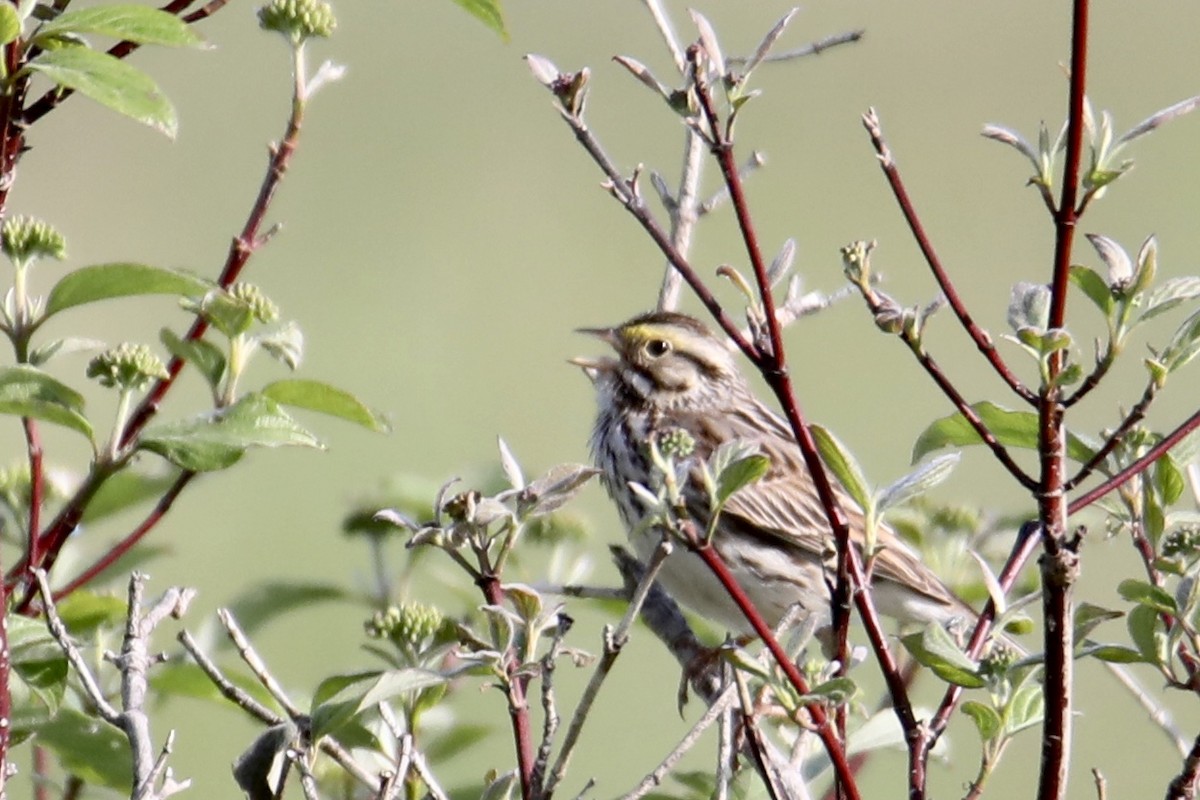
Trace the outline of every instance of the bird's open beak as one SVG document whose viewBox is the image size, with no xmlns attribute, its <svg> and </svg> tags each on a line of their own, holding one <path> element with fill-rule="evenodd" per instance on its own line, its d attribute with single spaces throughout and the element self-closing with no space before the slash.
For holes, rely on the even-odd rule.
<svg viewBox="0 0 1200 800">
<path fill-rule="evenodd" d="M 616 368 L 618 362 L 614 359 L 609 357 L 575 357 L 567 361 L 572 364 L 581 368 L 590 380 L 594 383 L 603 373 L 611 371 Z M 615 329 L 611 328 L 578 328 L 576 332 L 596 337 L 606 342 L 611 346 L 617 348 L 618 340 Z"/>
</svg>

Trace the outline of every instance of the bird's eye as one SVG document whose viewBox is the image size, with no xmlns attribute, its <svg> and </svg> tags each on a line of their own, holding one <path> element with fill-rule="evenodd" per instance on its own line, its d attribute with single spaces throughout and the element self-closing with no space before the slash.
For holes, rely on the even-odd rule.
<svg viewBox="0 0 1200 800">
<path fill-rule="evenodd" d="M 654 358 L 658 358 L 670 351 L 671 347 L 670 343 L 661 339 L 652 339 L 646 343 L 645 350 L 648 355 Z"/>
</svg>

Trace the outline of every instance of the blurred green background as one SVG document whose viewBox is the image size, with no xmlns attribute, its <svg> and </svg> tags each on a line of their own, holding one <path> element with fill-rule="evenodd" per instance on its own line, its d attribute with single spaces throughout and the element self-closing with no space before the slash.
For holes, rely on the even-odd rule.
<svg viewBox="0 0 1200 800">
<path fill-rule="evenodd" d="M 418 3 L 340 2 L 336 37 L 311 47 L 312 65 L 327 57 L 349 67 L 345 80 L 321 93 L 311 106 L 296 161 L 270 214 L 284 229 L 252 262 L 245 278 L 260 285 L 307 334 L 306 375 L 341 384 L 391 416 L 395 432 L 381 437 L 327 419 L 306 419 L 329 445 L 328 453 L 256 451 L 234 470 L 197 480 L 151 537 L 172 554 L 151 564 L 152 591 L 183 582 L 201 593 L 186 626 L 211 625 L 212 611 L 262 581 L 309 580 L 365 586 L 370 569 L 364 548 L 337 532 L 344 511 L 401 471 L 437 482 L 495 462 L 495 436 L 503 435 L 531 474 L 560 461 L 584 461 L 594 406 L 588 384 L 565 359 L 595 349 L 572 329 L 619 321 L 654 304 L 663 260 L 629 216 L 599 188 L 600 178 L 520 59 L 525 52 L 543 53 L 563 69 L 592 68 L 589 123 L 618 164 L 678 174 L 683 133 L 679 119 L 609 59 L 617 53 L 636 57 L 670 84 L 670 61 L 643 7 L 637 2 L 507 2 L 508 44 L 447 1 Z M 853 239 L 876 238 L 887 290 L 910 305 L 933 297 L 932 284 L 877 167 L 859 116 L 874 105 L 929 232 L 981 324 L 999 334 L 1012 282 L 1047 280 L 1054 233 L 1020 156 L 977 135 L 985 122 L 1009 125 L 1034 138 L 1040 120 L 1056 131 L 1065 113 L 1069 4 L 817 0 L 802 8 L 779 46 L 790 47 L 845 30 L 866 28 L 863 42 L 758 72 L 763 96 L 749 105 L 738 127 L 739 149 L 764 151 L 768 165 L 749 180 L 750 204 L 768 252 L 794 236 L 807 287 L 831 292 L 841 284 L 838 248 Z M 133 259 L 215 275 L 262 179 L 266 143 L 282 134 L 290 82 L 286 48 L 257 29 L 251 4 L 237 0 L 199 27 L 211 51 L 140 51 L 132 61 L 155 76 L 180 111 L 180 135 L 175 143 L 76 97 L 32 128 L 9 208 L 55 222 L 68 238 L 70 266 Z M 852 298 L 788 331 L 789 356 L 804 411 L 839 433 L 880 484 L 904 472 L 915 435 L 949 408 L 898 343 L 880 335 Z M 1152 112 L 1198 92 L 1200 6 L 1166 0 L 1131 3 L 1093 3 L 1091 99 L 1125 130 Z M 1133 146 L 1138 166 L 1087 213 L 1081 230 L 1109 234 L 1133 252 L 1149 233 L 1159 236 L 1161 275 L 1197 273 L 1200 118 L 1185 118 Z M 687 728 L 675 712 L 676 669 L 645 634 L 619 663 L 567 790 L 597 775 L 596 797 L 618 795 L 650 769 Z M 1080 664 L 1080 711 L 1071 796 L 1094 797 L 1089 768 L 1104 770 L 1112 797 L 1161 792 L 1180 760 L 1096 664 Z M 302 697 L 322 675 L 363 666 L 362 608 L 337 604 L 284 620 L 257 638 L 275 672 Z M 157 733 L 178 727 L 176 772 L 194 780 L 196 797 L 234 796 L 227 766 L 254 734 L 238 713 L 183 700 L 163 709 Z M 121 301 L 59 318 L 47 333 L 154 342 L 165 319 L 181 330 L 186 317 L 165 299 Z M 932 323 L 930 347 L 969 398 L 1013 403 L 947 313 Z M 983 451 L 972 451 L 943 496 L 1007 513 L 1030 507 Z M 704 4 L 728 54 L 750 52 L 788 3 Z M 1115 605 L 1114 579 L 1139 573 L 1125 542 L 1104 539 L 1097 524 L 1088 544 L 1081 598 Z M 1081 431 L 1112 424 L 1142 390 L 1138 348 L 1079 414 Z M 701 223 L 692 260 L 708 276 L 721 263 L 744 264 L 727 208 Z M 954 797 L 976 769 L 976 735 L 964 719 L 956 726 L 949 768 L 934 768 L 933 795 Z M 594 582 L 615 583 L 604 545 L 624 538 L 600 490 L 592 488 L 580 505 L 596 525 Z M 1036 735 L 1026 735 L 1001 768 L 994 796 L 1029 796 L 1036 780 Z M 469 785 L 511 758 L 502 737 L 443 766 L 448 785 Z M 1187 372 L 1172 383 L 1150 418 L 1164 428 L 1194 409 L 1195 375 Z M 74 438 L 47 433 L 48 460 L 57 467 L 78 469 L 87 454 Z M 458 712 L 506 723 L 499 694 L 468 690 Z M 598 651 L 600 618 L 576 603 L 572 645 Z M 871 764 L 872 784 L 894 795 L 905 762 L 887 755 Z M 202 387 L 191 375 L 163 411 L 167 419 L 197 410 Z M 126 533 L 139 513 L 84 533 L 97 546 Z M 1100 329 L 1081 303 L 1072 326 L 1083 343 Z M 1198 723 L 1191 699 L 1170 696 L 1187 732 Z M 669 5 L 683 39 L 695 36 L 682 3 Z M 81 384 L 84 357 L 59 362 L 62 376 Z M 89 408 L 94 419 L 106 419 L 112 396 L 96 393 Z M 14 462 L 24 449 L 15 423 L 5 434 Z M 277 378 L 277 365 L 263 363 L 246 384 Z M 34 280 L 47 289 L 58 266 L 43 264 Z M 1080 238 L 1075 260 L 1099 264 Z"/>
</svg>

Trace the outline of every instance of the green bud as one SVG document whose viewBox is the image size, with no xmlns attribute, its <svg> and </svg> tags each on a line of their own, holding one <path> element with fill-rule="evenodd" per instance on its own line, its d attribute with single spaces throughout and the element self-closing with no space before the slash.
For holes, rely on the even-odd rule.
<svg viewBox="0 0 1200 800">
<path fill-rule="evenodd" d="M 278 32 L 296 45 L 311 37 L 328 38 L 337 26 L 331 5 L 317 0 L 273 0 L 258 9 L 258 17 L 261 29 Z"/>
<path fill-rule="evenodd" d="M 246 283 L 236 283 L 228 290 L 231 296 L 245 306 L 258 321 L 264 323 L 271 323 L 277 320 L 279 315 L 278 307 L 268 298 L 262 292 L 260 288 L 252 284 Z"/>
<path fill-rule="evenodd" d="M 1194 556 L 1200 548 L 1200 526 L 1194 525 L 1184 525 L 1174 530 L 1165 537 L 1162 546 L 1162 554 L 1169 558 Z"/>
<path fill-rule="evenodd" d="M 695 450 L 695 441 L 691 434 L 681 428 L 676 427 L 662 433 L 659 437 L 659 446 L 662 453 L 667 456 L 678 459 L 690 456 Z"/>
<path fill-rule="evenodd" d="M 139 390 L 145 388 L 153 379 L 167 379 L 169 375 L 163 362 L 144 344 L 124 343 L 108 350 L 93 358 L 88 364 L 86 373 L 88 378 L 96 378 L 104 387 L 116 387 L 127 390 Z"/>
<path fill-rule="evenodd" d="M 437 608 L 417 603 L 404 603 L 375 613 L 364 625 L 366 633 L 370 638 L 387 639 L 403 649 L 413 652 L 423 650 L 430 640 L 442 632 L 445 625 L 445 618 Z"/>
<path fill-rule="evenodd" d="M 1015 648 L 1005 641 L 995 641 L 989 652 L 980 662 L 980 672 L 987 676 L 1001 678 L 1005 676 L 1010 668 L 1019 660 L 1020 654 Z"/>
<path fill-rule="evenodd" d="M 24 264 L 39 258 L 50 257 L 61 261 L 65 256 L 65 241 L 61 234 L 46 222 L 26 216 L 15 216 L 5 220 L 0 231 L 0 247 L 12 262 L 20 264 Z"/>
</svg>

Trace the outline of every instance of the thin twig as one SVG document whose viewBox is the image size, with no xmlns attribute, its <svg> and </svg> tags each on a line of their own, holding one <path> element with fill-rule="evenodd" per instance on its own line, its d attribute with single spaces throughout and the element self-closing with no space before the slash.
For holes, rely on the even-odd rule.
<svg viewBox="0 0 1200 800">
<path fill-rule="evenodd" d="M 687 127 L 685 131 L 684 157 L 678 191 L 670 206 L 671 228 L 671 240 L 674 247 L 681 255 L 688 256 L 696 223 L 701 213 L 697 196 L 703 169 L 704 142 L 696 132 Z M 672 311 L 678 309 L 680 292 L 682 285 L 682 276 L 668 260 L 664 273 L 658 301 L 658 309 Z"/>
<path fill-rule="evenodd" d="M 925 348 L 918 333 L 905 324 L 894 334 L 904 342 L 930 377 L 955 408 L 963 417 L 1006 470 L 1027 490 L 1037 489 L 1037 482 L 1020 467 L 978 414 L 949 379 Z M 854 282 L 869 310 L 877 318 L 887 310 L 887 302 L 867 282 Z M 850 246 L 845 249 L 866 261 L 869 257 L 872 244 Z"/>
<path fill-rule="evenodd" d="M 668 534 L 664 534 L 662 539 L 649 558 L 645 566 L 645 571 L 637 587 L 630 597 L 629 604 L 621 620 L 615 628 L 606 628 L 604 639 L 604 650 L 574 711 L 557 758 L 548 774 L 543 795 L 550 798 L 564 777 L 587 719 L 605 681 L 628 639 L 628 633 L 636 621 L 654 583 L 655 578 L 672 549 Z"/>
<path fill-rule="evenodd" d="M 30 486 L 27 531 L 28 540 L 26 558 L 26 563 L 35 566 L 39 565 L 40 555 L 38 544 L 40 525 L 40 515 L 44 492 L 45 478 L 43 467 L 43 452 L 36 420 L 25 416 L 22 420 L 26 440 L 30 475 Z"/>
<path fill-rule="evenodd" d="M 159 500 L 155 507 L 140 524 L 123 539 L 100 556 L 97 560 L 55 593 L 55 601 L 57 602 L 93 580 L 110 567 L 131 549 L 154 528 L 169 511 L 179 495 L 196 475 L 195 471 L 183 470 L 174 483 Z"/>
<path fill-rule="evenodd" d="M 250 715 L 269 726 L 282 724 L 286 718 L 264 706 L 227 678 L 211 659 L 207 657 L 187 631 L 181 631 L 177 638 L 222 695 Z M 373 791 L 377 791 L 380 785 L 379 778 L 366 771 L 335 741 L 326 737 L 317 742 L 319 749 L 330 757 L 359 782 Z"/>
<path fill-rule="evenodd" d="M 269 726 L 280 724 L 284 718 L 260 703 L 247 692 L 236 685 L 225 676 L 216 665 L 200 648 L 188 631 L 184 630 L 177 635 L 177 639 L 221 694 L 251 716 Z"/>
<path fill-rule="evenodd" d="M 118 728 L 122 727 L 120 712 L 109 702 L 87 663 L 72 640 L 53 602 L 53 595 L 44 570 L 35 569 L 33 576 L 42 596 L 48 629 L 71 665 L 75 670 L 87 696 L 94 705 L 101 718 Z"/>
<path fill-rule="evenodd" d="M 854 43 L 862 39 L 865 34 L 865 29 L 857 29 L 827 36 L 803 46 L 782 52 L 769 54 L 759 63 L 772 63 L 792 60 L 820 54 L 826 50 L 842 45 Z M 746 58 L 732 57 L 726 60 L 731 64 L 745 64 Z"/>
<path fill-rule="evenodd" d="M 661 0 L 642 0 L 651 15 L 655 25 L 677 68 L 682 75 L 685 69 L 685 64 L 683 51 L 671 20 Z"/>
<path fill-rule="evenodd" d="M 243 661 L 261 684 L 286 712 L 293 719 L 303 716 L 304 712 L 292 702 L 289 696 L 271 673 L 265 662 L 257 652 L 232 614 L 228 609 L 218 609 L 217 616 Z"/>
<path fill-rule="evenodd" d="M 411 758 L 413 770 L 425 784 L 428 791 L 433 800 L 449 800 L 449 796 L 439 783 L 429 767 L 425 755 L 415 748 L 411 752 Z"/>
<path fill-rule="evenodd" d="M 1141 398 L 1126 415 L 1115 431 L 1108 435 L 1099 449 L 1064 485 L 1064 490 L 1069 491 L 1075 488 L 1092 474 L 1121 442 L 1125 436 L 1132 428 L 1143 420 L 1158 391 L 1158 384 L 1151 379 L 1147 385 Z"/>
<path fill-rule="evenodd" d="M 1036 395 L 1017 378 L 1000 356 L 990 336 L 975 323 L 938 257 L 910 198 L 890 150 L 883 136 L 878 116 L 874 109 L 869 109 L 863 118 L 863 123 L 869 134 L 883 171 L 918 246 L 921 251 L 941 290 L 964 329 L 997 373 L 1014 392 L 1031 404 L 1036 402 Z"/>
<path fill-rule="evenodd" d="M 1068 507 L 1068 513 L 1072 514 L 1076 513 L 1143 472 L 1155 461 L 1200 426 L 1200 410 L 1197 410 L 1143 455 L 1111 477 L 1071 501 Z"/>
<path fill-rule="evenodd" d="M 638 800 L 662 784 L 665 778 L 688 751 L 693 747 L 700 737 L 737 700 L 736 685 L 731 684 L 712 702 L 705 713 L 680 741 L 646 777 L 628 793 L 621 796 L 618 800 Z"/>
<path fill-rule="evenodd" d="M 542 738 L 538 748 L 533 768 L 533 778 L 532 782 L 536 796 L 543 797 L 544 779 L 553 747 L 553 740 L 556 735 L 561 721 L 558 713 L 554 682 L 554 678 L 558 659 L 562 653 L 563 639 L 570 627 L 570 619 L 561 613 L 551 643 L 545 655 L 540 659 L 541 673 L 541 697 L 543 713 L 543 725 Z"/>
</svg>

